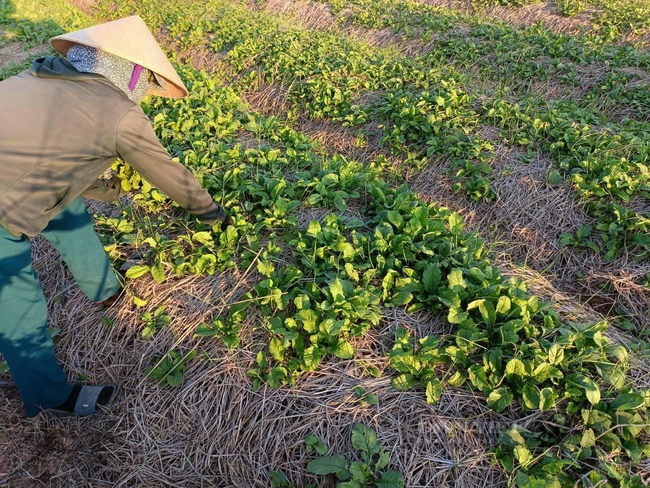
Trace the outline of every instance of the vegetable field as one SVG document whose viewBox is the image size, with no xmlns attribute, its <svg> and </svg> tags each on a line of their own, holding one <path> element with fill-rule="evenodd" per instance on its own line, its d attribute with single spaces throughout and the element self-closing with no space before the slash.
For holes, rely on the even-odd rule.
<svg viewBox="0 0 650 488">
<path fill-rule="evenodd" d="M 118 159 L 112 168 L 132 195 L 114 204 L 87 203 L 114 267 L 125 270 L 127 295 L 106 312 L 95 309 L 82 295 L 52 249 L 37 239 L 35 267 L 41 274 L 59 357 L 73 380 L 118 383 L 122 389 L 109 415 L 85 421 L 47 416 L 24 420 L 17 397 L 9 388 L 0 391 L 4 414 L 0 436 L 0 483 L 7 486 L 334 487 L 594 487 L 639 488 L 650 483 L 650 41 L 650 3 L 646 0 L 594 0 L 535 2 L 523 0 L 98 0 L 0 0 L 0 80 L 27 68 L 36 54 L 51 53 L 46 40 L 57 33 L 139 13 L 171 57 L 191 92 L 186 100 L 146 99 L 143 105 L 164 145 L 235 218 L 224 231 L 200 224 Z"/>
</svg>

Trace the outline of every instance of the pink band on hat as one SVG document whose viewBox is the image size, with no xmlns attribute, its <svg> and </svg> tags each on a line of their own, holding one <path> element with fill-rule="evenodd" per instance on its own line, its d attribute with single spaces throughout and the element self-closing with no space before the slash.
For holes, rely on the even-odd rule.
<svg viewBox="0 0 650 488">
<path fill-rule="evenodd" d="M 143 69 L 142 65 L 135 64 L 132 76 L 128 86 L 129 90 L 133 92 L 137 84 L 140 75 Z"/>
</svg>

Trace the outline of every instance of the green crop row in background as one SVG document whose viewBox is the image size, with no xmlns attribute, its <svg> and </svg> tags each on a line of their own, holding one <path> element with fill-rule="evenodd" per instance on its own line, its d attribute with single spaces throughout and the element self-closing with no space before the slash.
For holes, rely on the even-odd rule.
<svg viewBox="0 0 650 488">
<path fill-rule="evenodd" d="M 437 48 L 427 55 L 413 59 L 350 40 L 333 33 L 290 28 L 262 14 L 255 14 L 240 6 L 213 4 L 213 14 L 195 18 L 190 14 L 178 19 L 174 12 L 166 11 L 151 22 L 165 27 L 170 36 L 186 49 L 209 43 L 212 51 L 226 53 L 223 64 L 244 75 L 237 83 L 243 88 L 255 88 L 260 83 L 277 83 L 289 87 L 289 97 L 300 110 L 315 118 L 324 118 L 359 127 L 362 138 L 370 121 L 374 132 L 379 131 L 380 143 L 405 158 L 405 165 L 421 168 L 432 157 L 447 159 L 457 180 L 456 189 L 475 199 L 493 200 L 491 166 L 493 144 L 477 135 L 482 124 L 493 124 L 503 128 L 501 139 L 509 144 L 548 151 L 558 164 L 558 171 L 571 181 L 578 194 L 587 202 L 587 210 L 599 221 L 587 240 L 576 235 L 562 243 L 588 247 L 601 252 L 608 261 L 627 249 L 640 260 L 648 259 L 648 215 L 636 212 L 629 203 L 637 199 L 647 199 L 650 194 L 650 175 L 648 171 L 649 123 L 641 121 L 611 122 L 583 101 L 544 103 L 530 96 L 514 104 L 507 95 L 495 94 L 488 98 L 463 88 L 464 76 L 455 68 L 456 59 L 450 54 L 472 52 L 455 45 L 448 55 Z M 535 36 L 540 30 L 518 30 L 498 24 L 487 24 L 475 20 L 474 28 L 490 41 L 480 49 L 493 49 L 514 60 L 524 56 L 511 57 L 518 49 L 509 39 L 528 46 L 539 44 L 539 53 L 569 56 L 573 44 L 576 62 L 583 56 L 594 62 L 622 63 L 641 62 L 641 51 L 609 46 L 586 47 L 575 40 L 546 32 L 543 37 Z M 431 19 L 432 29 L 446 30 L 459 20 L 457 13 L 445 18 L 423 15 L 418 22 Z M 385 9 L 372 9 L 394 20 L 396 6 L 388 0 Z M 632 95 L 626 90 L 619 90 L 628 100 Z M 410 5 L 409 15 L 414 16 L 415 4 Z M 364 9 L 371 8 L 359 0 Z M 562 42 L 570 46 L 561 50 Z M 592 95 L 598 101 L 596 90 Z"/>
</svg>

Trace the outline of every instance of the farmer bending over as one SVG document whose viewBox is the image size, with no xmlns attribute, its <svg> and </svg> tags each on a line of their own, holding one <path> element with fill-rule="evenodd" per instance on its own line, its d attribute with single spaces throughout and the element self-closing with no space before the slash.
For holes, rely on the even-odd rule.
<svg viewBox="0 0 650 488">
<path fill-rule="evenodd" d="M 107 201 L 116 200 L 122 193 L 119 179 L 98 179 L 119 156 L 129 163 L 146 179 L 203 222 L 210 224 L 230 221 L 224 209 L 216 205 L 192 174 L 181 164 L 172 160 L 157 138 L 150 122 L 139 104 L 146 94 L 177 98 L 188 96 L 187 89 L 140 17 L 133 16 L 50 39 L 51 46 L 68 59 L 55 56 L 37 59 L 30 69 L 0 83 L 0 353 L 6 360 L 29 417 L 36 416 L 42 408 L 57 413 L 91 415 L 108 402 L 116 391 L 113 385 L 87 386 L 71 385 L 55 359 L 53 345 L 46 323 L 47 315 L 46 301 L 32 266 L 30 238 L 40 233 L 57 249 L 84 293 L 96 304 L 107 306 L 116 300 L 121 288 L 80 196 Z"/>
</svg>

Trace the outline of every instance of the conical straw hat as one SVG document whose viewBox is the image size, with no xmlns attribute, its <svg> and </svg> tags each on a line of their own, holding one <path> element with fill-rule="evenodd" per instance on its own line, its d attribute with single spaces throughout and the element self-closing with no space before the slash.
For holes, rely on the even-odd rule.
<svg viewBox="0 0 650 488">
<path fill-rule="evenodd" d="M 166 89 L 151 89 L 148 93 L 171 98 L 181 98 L 188 95 L 188 91 L 184 84 L 144 22 L 138 15 L 132 16 L 54 37 L 50 41 L 51 46 L 60 53 L 66 55 L 69 49 L 77 44 L 89 46 L 123 58 L 146 68 L 165 79 L 167 83 Z"/>
</svg>

